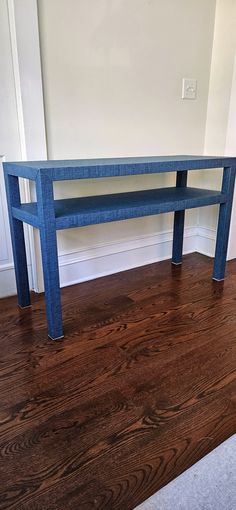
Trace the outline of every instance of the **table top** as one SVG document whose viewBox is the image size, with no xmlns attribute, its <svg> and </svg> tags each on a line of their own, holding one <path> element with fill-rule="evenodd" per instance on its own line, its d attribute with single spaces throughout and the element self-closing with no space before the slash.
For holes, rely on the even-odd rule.
<svg viewBox="0 0 236 510">
<path fill-rule="evenodd" d="M 7 162 L 3 163 L 4 171 L 10 174 L 24 177 L 35 180 L 40 173 L 41 177 L 46 176 L 53 180 L 63 180 L 93 178 L 156 173 L 190 170 L 196 170 L 212 168 L 220 168 L 228 166 L 236 166 L 236 157 L 184 155 L 174 155 L 172 156 L 147 156 L 139 157 L 117 158 L 86 159 L 70 160 L 23 161 L 17 162 Z"/>
</svg>

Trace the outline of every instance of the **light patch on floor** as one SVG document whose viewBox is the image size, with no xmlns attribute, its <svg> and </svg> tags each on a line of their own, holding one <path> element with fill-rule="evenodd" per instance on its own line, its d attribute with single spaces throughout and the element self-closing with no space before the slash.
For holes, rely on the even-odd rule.
<svg viewBox="0 0 236 510">
<path fill-rule="evenodd" d="M 236 435 L 234 435 L 174 480 L 160 490 L 142 504 L 138 506 L 135 510 L 236 510 Z"/>
</svg>

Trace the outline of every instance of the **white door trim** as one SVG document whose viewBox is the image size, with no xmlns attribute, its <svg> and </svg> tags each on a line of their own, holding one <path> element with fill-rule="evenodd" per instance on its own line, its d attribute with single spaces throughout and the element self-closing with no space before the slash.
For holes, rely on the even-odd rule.
<svg viewBox="0 0 236 510">
<path fill-rule="evenodd" d="M 14 79 L 17 111 L 19 136 L 22 161 L 27 159 L 24 120 L 23 107 L 22 100 L 21 87 L 21 83 L 19 65 L 18 50 L 17 45 L 16 24 L 14 4 L 14 0 L 7 0 L 8 12 L 9 22 L 9 26 L 11 45 L 12 59 Z"/>
<path fill-rule="evenodd" d="M 38 21 L 37 0 L 7 0 L 12 57 L 15 91 L 17 110 L 19 135 L 21 154 L 22 160 L 38 160 L 47 159 L 47 150 L 44 109 L 42 78 Z M 37 234 L 32 227 L 26 226 L 26 239 L 27 249 L 32 274 L 30 279 L 33 290 L 38 290 L 37 264 L 35 247 L 37 240 Z M 21 190 L 25 201 L 30 201 L 33 189 L 29 181 L 24 179 Z"/>
</svg>

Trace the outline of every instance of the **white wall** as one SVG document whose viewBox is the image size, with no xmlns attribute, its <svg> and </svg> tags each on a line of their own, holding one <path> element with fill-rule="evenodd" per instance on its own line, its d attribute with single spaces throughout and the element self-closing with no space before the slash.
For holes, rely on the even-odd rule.
<svg viewBox="0 0 236 510">
<path fill-rule="evenodd" d="M 205 154 L 213 154 L 222 155 L 225 151 L 229 110 L 234 64 L 236 41 L 236 4 L 235 0 L 217 0 L 216 7 L 214 36 L 212 52 L 212 57 L 210 81 L 206 124 L 205 143 Z"/>
<path fill-rule="evenodd" d="M 205 146 L 204 150 L 206 154 L 226 155 L 236 155 L 236 145 L 232 143 L 232 139 L 234 131 L 233 124 L 235 121 L 235 110 L 230 113 L 230 109 L 234 106 L 230 106 L 236 93 L 236 82 L 232 85 L 235 62 L 236 36 L 236 4 L 235 0 L 217 0 L 211 69 L 206 125 Z M 209 229 L 209 230 L 215 238 L 218 215 L 218 207 L 210 207 L 199 210 L 199 223 L 201 227 Z M 202 172 L 200 176 L 201 183 L 205 186 L 213 188 L 219 188 L 221 184 L 220 171 L 214 171 L 210 173 Z M 236 245 L 233 250 L 232 243 L 230 243 L 229 258 L 236 257 Z M 214 243 L 209 254 L 214 255 Z M 230 116 L 231 127 L 228 129 L 229 117 Z M 231 135 L 231 143 L 228 142 Z"/>
<path fill-rule="evenodd" d="M 49 158 L 56 159 L 108 156 L 184 153 L 203 153 L 215 9 L 215 0 L 120 0 L 38 0 L 40 36 L 48 149 Z M 102 273 L 96 254 L 103 246 L 108 256 L 124 243 L 141 242 L 142 247 L 160 232 L 166 232 L 172 229 L 172 215 L 163 215 L 158 217 L 152 217 L 61 232 L 58 236 L 61 263 L 66 267 L 67 254 L 74 261 L 89 258 L 87 276 Z M 98 182 L 68 183 L 56 184 L 56 197 L 101 193 L 166 185 L 173 181 L 173 175 L 163 176 L 143 176 L 118 179 L 103 179 Z M 198 81 L 197 101 L 181 101 L 181 83 L 183 77 L 195 77 Z M 146 258 L 133 252 L 125 267 L 138 264 L 153 258 L 147 247 Z M 170 241 L 166 253 L 161 243 L 156 247 L 155 257 L 170 256 Z M 187 213 L 187 227 L 195 226 L 197 221 L 196 210 Z M 109 262 L 114 271 L 120 268 L 119 263 L 111 258 Z M 83 277 L 76 274 L 75 280 Z"/>
<path fill-rule="evenodd" d="M 234 68 L 232 83 L 231 94 L 229 108 L 228 124 L 227 129 L 226 140 L 225 153 L 236 155 L 236 51 L 235 49 Z M 228 255 L 228 259 L 236 258 L 236 234 L 235 236 L 236 228 L 236 188 L 235 188 L 233 208 L 232 215 L 230 233 Z"/>
<path fill-rule="evenodd" d="M 198 151 L 203 149 L 205 124 L 215 5 L 215 0 L 177 0 L 99 0 L 39 0 L 39 18 L 49 156 L 53 158 L 100 156 L 167 153 L 181 150 Z M 199 81 L 198 101 L 181 101 L 181 80 L 183 76 L 196 76 Z"/>
</svg>

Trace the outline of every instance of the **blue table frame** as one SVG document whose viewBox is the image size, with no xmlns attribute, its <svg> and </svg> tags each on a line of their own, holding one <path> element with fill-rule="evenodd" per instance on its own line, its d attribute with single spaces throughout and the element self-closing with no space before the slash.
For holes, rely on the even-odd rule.
<svg viewBox="0 0 236 510">
<path fill-rule="evenodd" d="M 230 157 L 182 156 L 165 157 L 147 157 L 108 159 L 53 161 L 3 163 L 12 242 L 19 306 L 22 308 L 30 306 L 30 296 L 23 226 L 23 221 L 39 229 L 40 233 L 48 327 L 48 336 L 53 339 L 63 338 L 63 334 L 56 232 L 59 229 L 70 228 L 174 211 L 173 255 L 172 262 L 179 265 L 182 260 L 185 209 L 220 204 L 213 279 L 218 280 L 224 279 L 236 167 L 236 158 Z M 177 171 L 176 186 L 174 187 L 91 197 L 83 197 L 71 199 L 54 200 L 53 189 L 53 181 L 108 177 L 169 172 Z M 223 174 L 221 191 L 217 191 L 187 187 L 187 175 L 189 170 L 211 169 L 214 168 L 223 168 Z M 37 203 L 20 203 L 19 176 L 36 182 Z"/>
</svg>

